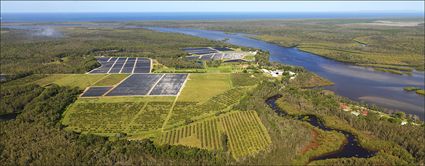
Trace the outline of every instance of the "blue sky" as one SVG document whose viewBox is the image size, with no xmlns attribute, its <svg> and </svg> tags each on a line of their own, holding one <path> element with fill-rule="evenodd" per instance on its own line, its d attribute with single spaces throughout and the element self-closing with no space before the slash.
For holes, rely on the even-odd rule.
<svg viewBox="0 0 425 166">
<path fill-rule="evenodd" d="M 424 13 L 424 1 L 359 1 L 355 2 L 329 1 L 280 1 L 256 2 L 250 1 L 246 2 L 236 1 L 211 1 L 207 2 L 179 1 L 180 2 L 172 1 L 167 2 L 163 1 L 133 1 L 121 2 L 107 1 L 103 2 L 99 1 L 91 1 L 87 2 L 79 1 L 1 1 L 1 13 L 18 13 L 27 12 L 31 13 L 42 12 L 126 12 L 419 12 Z"/>
</svg>

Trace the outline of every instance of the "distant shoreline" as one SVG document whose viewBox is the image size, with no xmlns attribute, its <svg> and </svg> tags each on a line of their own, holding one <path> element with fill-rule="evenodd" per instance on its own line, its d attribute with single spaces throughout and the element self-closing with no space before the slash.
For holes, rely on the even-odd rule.
<svg viewBox="0 0 425 166">
<path fill-rule="evenodd" d="M 14 22 L 88 22 L 92 21 L 96 22 L 109 21 L 119 22 L 126 21 L 162 21 L 183 20 L 198 21 L 231 20 L 264 20 L 271 19 L 269 20 L 280 19 L 372 19 L 395 18 L 404 18 L 419 19 L 424 18 L 424 13 L 417 12 L 393 13 L 376 12 L 372 13 L 338 12 L 142 12 L 138 13 L 2 13 L 1 23 Z"/>
</svg>

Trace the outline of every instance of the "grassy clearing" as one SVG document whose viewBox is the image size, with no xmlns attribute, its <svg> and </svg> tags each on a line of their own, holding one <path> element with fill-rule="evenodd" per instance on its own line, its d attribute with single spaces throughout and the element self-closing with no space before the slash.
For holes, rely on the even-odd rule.
<svg viewBox="0 0 425 166">
<path fill-rule="evenodd" d="M 219 94 L 223 93 L 231 88 L 230 74 L 200 74 L 190 74 L 184 88 L 179 96 L 178 101 L 181 102 L 205 102 L 210 98 Z"/>
<path fill-rule="evenodd" d="M 202 148 L 212 150 L 228 150 L 235 159 L 257 154 L 259 151 L 267 149 L 271 143 L 271 140 L 266 129 L 254 111 L 233 111 L 230 113 L 226 114 L 199 122 L 188 125 L 168 131 L 164 132 L 160 138 L 159 141 L 164 144 L 178 144 Z"/>
<path fill-rule="evenodd" d="M 41 85 L 41 86 L 45 86 L 53 83 L 62 86 L 78 87 L 80 89 L 84 89 L 89 86 L 93 85 L 95 83 L 99 80 L 106 76 L 105 74 L 98 74 L 94 75 L 84 74 L 53 74 L 39 80 L 35 81 L 35 83 Z"/>
<path fill-rule="evenodd" d="M 113 74 L 109 75 L 100 80 L 93 85 L 94 86 L 112 86 L 119 83 L 121 81 L 129 75 L 130 74 Z"/>
</svg>

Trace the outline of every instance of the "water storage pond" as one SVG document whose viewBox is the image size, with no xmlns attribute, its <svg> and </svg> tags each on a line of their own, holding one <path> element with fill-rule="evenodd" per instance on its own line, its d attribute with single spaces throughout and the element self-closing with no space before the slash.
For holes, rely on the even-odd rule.
<svg viewBox="0 0 425 166">
<path fill-rule="evenodd" d="M 317 55 L 301 51 L 296 48 L 287 48 L 274 44 L 250 38 L 243 34 L 231 34 L 218 31 L 178 28 L 170 28 L 150 27 L 149 29 L 164 32 L 180 33 L 214 40 L 223 40 L 228 43 L 241 46 L 261 49 L 270 52 L 270 61 L 292 65 L 301 66 L 333 82 L 335 85 L 325 88 L 333 91 L 339 95 L 344 96 L 353 100 L 381 106 L 394 111 L 402 111 L 411 114 L 418 115 L 423 121 L 424 117 L 424 97 L 413 93 L 405 92 L 403 88 L 409 86 L 421 87 L 424 88 L 424 73 L 420 72 L 414 71 L 411 76 L 394 74 L 375 71 L 370 68 L 356 66 L 327 59 Z"/>
<path fill-rule="evenodd" d="M 266 104 L 270 107 L 280 116 L 287 117 L 307 122 L 313 126 L 325 131 L 336 131 L 343 134 L 346 138 L 345 144 L 338 150 L 334 152 L 312 158 L 310 158 L 310 161 L 318 160 L 322 160 L 334 158 L 348 158 L 352 157 L 363 158 L 368 158 L 373 156 L 378 152 L 368 150 L 360 146 L 358 141 L 352 133 L 343 130 L 335 129 L 330 128 L 324 125 L 320 119 L 314 115 L 296 115 L 298 116 L 289 115 L 278 107 L 276 103 L 276 100 L 283 96 L 279 95 L 276 95 L 271 97 L 266 100 Z"/>
</svg>

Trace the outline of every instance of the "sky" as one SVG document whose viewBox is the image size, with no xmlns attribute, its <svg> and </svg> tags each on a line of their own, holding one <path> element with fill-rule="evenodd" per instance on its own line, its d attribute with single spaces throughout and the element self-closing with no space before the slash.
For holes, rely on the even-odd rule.
<svg viewBox="0 0 425 166">
<path fill-rule="evenodd" d="M 71 12 L 407 12 L 424 13 L 424 1 L 351 1 L 347 2 L 337 1 L 268 1 L 264 2 L 252 1 L 204 1 L 202 2 L 186 1 L 125 1 L 115 2 L 117 1 L 1 1 L 1 13 L 43 13 L 62 12 L 66 13 Z"/>
</svg>

